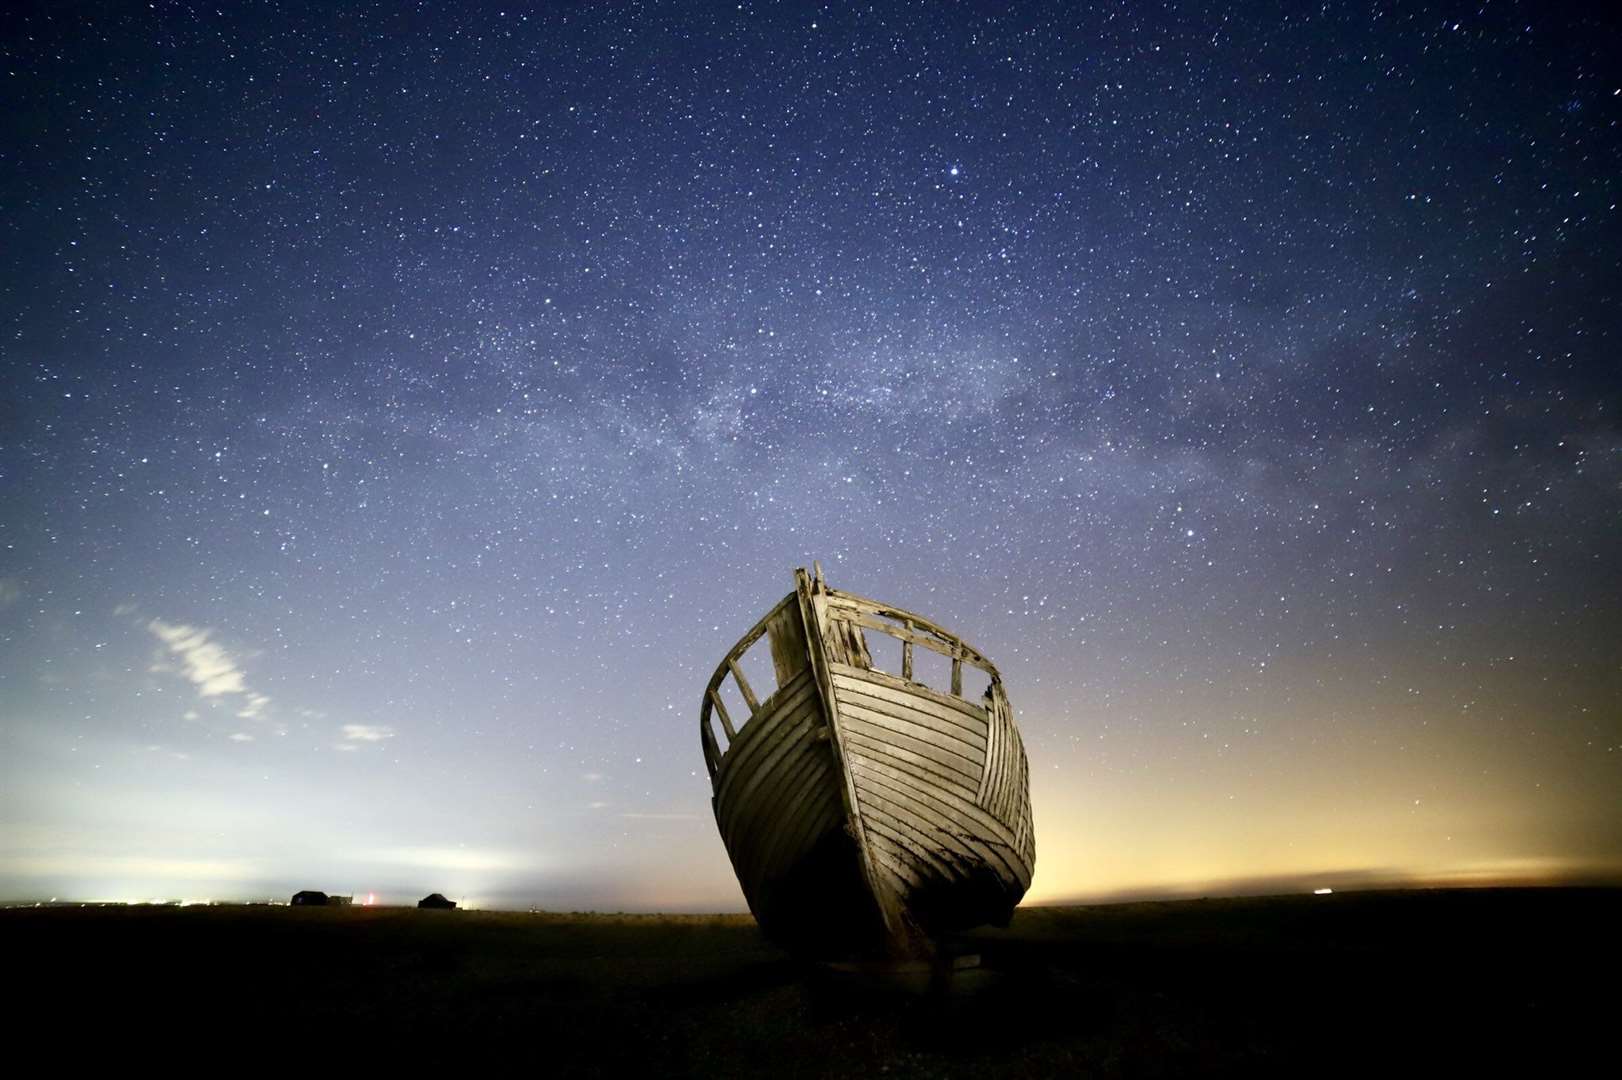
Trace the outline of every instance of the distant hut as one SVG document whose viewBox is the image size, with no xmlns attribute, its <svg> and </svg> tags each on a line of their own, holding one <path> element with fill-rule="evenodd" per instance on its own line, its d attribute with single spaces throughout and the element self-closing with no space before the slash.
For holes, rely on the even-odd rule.
<svg viewBox="0 0 1622 1080">
<path fill-rule="evenodd" d="M 431 894 L 419 901 L 418 908 L 423 909 L 453 910 L 457 906 L 455 902 L 436 892 Z"/>
<path fill-rule="evenodd" d="M 290 900 L 292 906 L 325 906 L 329 904 L 330 899 L 328 895 L 323 892 L 312 890 L 304 890 L 294 894 Z"/>
<path fill-rule="evenodd" d="M 353 895 L 329 895 L 326 902 L 330 906 L 351 906 L 353 902 Z"/>
</svg>

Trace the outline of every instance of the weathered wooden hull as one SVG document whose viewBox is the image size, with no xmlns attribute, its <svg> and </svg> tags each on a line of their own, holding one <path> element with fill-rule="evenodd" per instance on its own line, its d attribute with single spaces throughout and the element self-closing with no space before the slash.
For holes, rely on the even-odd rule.
<svg viewBox="0 0 1622 1080">
<path fill-rule="evenodd" d="M 707 689 L 701 715 L 701 738 L 714 789 L 713 804 L 720 832 L 750 907 L 767 935 L 792 950 L 820 955 L 924 952 L 940 936 L 985 923 L 1004 924 L 1032 881 L 1034 846 L 1025 753 L 996 669 L 969 646 L 920 617 L 835 590 L 799 571 L 795 589 L 729 653 Z M 763 701 L 757 697 L 736 661 L 763 637 L 770 646 L 777 686 Z M 948 656 L 952 663 L 950 687 L 927 687 L 912 677 L 914 647 Z M 903 658 L 897 673 L 879 671 L 867 649 L 867 634 L 878 632 L 902 639 Z M 729 677 L 735 681 L 750 717 L 737 725 L 717 692 Z M 963 666 L 986 671 L 990 684 L 977 702 L 961 695 Z M 717 719 L 728 742 L 723 751 L 714 726 Z"/>
</svg>

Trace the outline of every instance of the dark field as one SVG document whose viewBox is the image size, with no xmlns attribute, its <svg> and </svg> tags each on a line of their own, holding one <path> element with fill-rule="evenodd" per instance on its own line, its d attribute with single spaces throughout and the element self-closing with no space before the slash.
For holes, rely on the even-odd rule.
<svg viewBox="0 0 1622 1080">
<path fill-rule="evenodd" d="M 1542 889 L 1394 892 L 1020 910 L 1010 930 L 977 933 L 964 940 L 985 962 L 943 994 L 914 993 L 791 962 L 761 940 L 748 917 L 542 915 L 393 909 L 179 908 L 15 909 L 0 911 L 13 1047 L 37 1046 L 53 1069 L 94 1062 L 230 1073 L 271 1064 L 313 1070 L 407 1064 L 452 1074 L 473 1066 L 523 1069 L 525 1075 L 808 1076 L 1404 1074 L 1468 1068 L 1565 1074 L 1583 1060 L 1615 1063 L 1620 890 Z"/>
</svg>

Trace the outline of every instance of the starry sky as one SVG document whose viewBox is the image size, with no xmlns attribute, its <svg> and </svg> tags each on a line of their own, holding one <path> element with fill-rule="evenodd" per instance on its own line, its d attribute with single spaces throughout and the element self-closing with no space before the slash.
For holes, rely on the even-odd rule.
<svg viewBox="0 0 1622 1080">
<path fill-rule="evenodd" d="M 1622 32 L 1603 17 L 1544 3 L 1231 5 L 187 4 L 42 4 L 5 16 L 0 60 L 0 899 L 255 898 L 311 887 L 406 902 L 431 890 L 489 906 L 721 911 L 744 906 L 713 822 L 696 728 L 701 691 L 724 651 L 819 558 L 831 584 L 916 610 L 959 633 L 1000 665 L 1030 756 L 1039 863 L 1030 900 L 1622 877 Z"/>
</svg>

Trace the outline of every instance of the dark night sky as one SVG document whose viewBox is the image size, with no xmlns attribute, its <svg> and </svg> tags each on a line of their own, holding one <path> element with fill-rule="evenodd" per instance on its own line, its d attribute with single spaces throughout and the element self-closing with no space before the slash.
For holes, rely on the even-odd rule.
<svg viewBox="0 0 1622 1080">
<path fill-rule="evenodd" d="M 728 646 L 818 558 L 833 584 L 915 609 L 959 632 L 1001 665 L 1032 759 L 1040 899 L 1161 891 L 1622 875 L 1622 64 L 1617 23 L 1550 4 L 1016 7 L 691 5 L 192 5 L 41 4 L 0 26 L 0 898 L 247 897 L 318 887 L 405 900 L 432 889 L 483 904 L 718 909 L 742 904 L 712 820 L 696 724 L 703 683 Z"/>
</svg>

